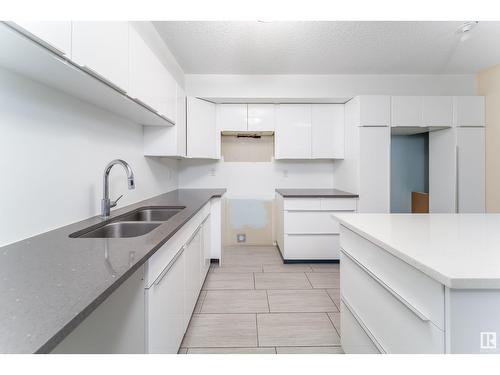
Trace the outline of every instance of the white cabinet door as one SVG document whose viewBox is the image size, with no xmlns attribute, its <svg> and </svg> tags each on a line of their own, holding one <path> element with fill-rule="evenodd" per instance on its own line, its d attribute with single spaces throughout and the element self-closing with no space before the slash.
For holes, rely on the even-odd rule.
<svg viewBox="0 0 500 375">
<path fill-rule="evenodd" d="M 390 100 L 390 96 L 376 95 L 363 95 L 356 98 L 359 102 L 359 121 L 358 126 L 390 126 L 390 111 L 391 105 Z"/>
<path fill-rule="evenodd" d="M 175 114 L 177 97 L 176 90 L 176 83 L 165 67 L 143 39 L 137 30 L 130 24 L 129 31 L 129 36 L 130 40 L 129 51 L 130 55 L 129 62 L 130 71 L 129 82 L 129 95 L 142 101 L 175 123 Z"/>
<path fill-rule="evenodd" d="M 220 131 L 247 131 L 247 104 L 217 104 L 218 117 L 217 121 L 219 122 L 218 125 Z"/>
<path fill-rule="evenodd" d="M 250 131 L 275 131 L 275 104 L 248 104 L 248 117 L 247 115 L 248 129 Z"/>
<path fill-rule="evenodd" d="M 456 130 L 453 128 L 429 132 L 429 209 L 430 213 L 456 213 L 456 151 Z"/>
<path fill-rule="evenodd" d="M 312 104 L 312 158 L 325 159 L 342 159 L 344 156 L 344 106 L 340 104 Z"/>
<path fill-rule="evenodd" d="M 423 105 L 422 122 L 424 126 L 434 126 L 451 127 L 453 124 L 453 97 L 449 96 L 423 96 Z"/>
<path fill-rule="evenodd" d="M 184 310 L 185 255 L 182 253 L 175 261 L 171 267 L 164 276 L 160 276 L 150 288 L 146 290 L 146 295 L 147 317 L 146 323 L 147 329 L 147 353 L 174 354 L 178 352 L 184 333 L 186 325 Z"/>
<path fill-rule="evenodd" d="M 93 21 L 83 21 L 81 22 L 73 22 L 72 37 L 72 60 L 80 65 L 88 67 L 127 92 L 128 89 L 129 71 L 129 27 L 128 22 L 105 21 L 101 22 Z"/>
<path fill-rule="evenodd" d="M 186 155 L 186 96 L 185 92 L 181 87 L 177 86 L 176 111 L 176 124 L 175 124 L 177 136 L 177 155 L 185 157 Z"/>
<path fill-rule="evenodd" d="M 186 324 L 188 323 L 195 306 L 199 294 L 201 282 L 200 278 L 201 272 L 202 237 L 201 227 L 200 226 L 187 243 L 185 250 L 185 284 L 184 309 L 184 316 Z"/>
<path fill-rule="evenodd" d="M 201 260 L 200 267 L 201 274 L 200 279 L 200 289 L 201 289 L 208 271 L 210 267 L 211 261 L 211 218 L 212 217 L 208 216 L 203 224 L 202 229 L 202 246 L 200 260 Z"/>
<path fill-rule="evenodd" d="M 391 96 L 391 126 L 406 127 L 416 127 L 423 126 L 422 121 L 423 98 L 420 96 Z"/>
<path fill-rule="evenodd" d="M 458 96 L 454 98 L 454 126 L 466 126 L 485 127 L 485 101 L 483 96 Z"/>
<path fill-rule="evenodd" d="M 457 161 L 458 165 L 458 212 L 463 213 L 485 213 L 485 128 L 457 128 L 457 153 L 458 157 Z"/>
<path fill-rule="evenodd" d="M 71 21 L 31 21 L 33 22 L 16 21 L 15 26 L 22 31 L 26 32 L 39 39 L 50 48 L 61 55 L 66 55 L 67 57 L 71 57 L 71 27 L 72 29 Z"/>
<path fill-rule="evenodd" d="M 187 156 L 191 158 L 202 158 L 215 159 L 219 158 L 218 144 L 217 140 L 221 136 L 217 133 L 216 126 L 216 108 L 215 104 L 204 100 L 192 97 L 187 97 Z"/>
<path fill-rule="evenodd" d="M 359 127 L 359 191 L 358 212 L 365 213 L 390 213 L 390 127 Z"/>
<path fill-rule="evenodd" d="M 275 159 L 310 159 L 312 155 L 311 142 L 311 104 L 282 104 L 277 106 L 277 119 L 275 137 Z"/>
</svg>

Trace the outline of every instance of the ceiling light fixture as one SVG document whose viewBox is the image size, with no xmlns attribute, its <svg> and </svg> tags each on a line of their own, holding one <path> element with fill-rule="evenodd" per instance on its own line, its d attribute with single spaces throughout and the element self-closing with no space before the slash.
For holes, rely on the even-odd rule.
<svg viewBox="0 0 500 375">
<path fill-rule="evenodd" d="M 466 22 L 459 27 L 457 31 L 458 34 L 461 34 L 460 41 L 462 42 L 470 38 L 470 31 L 480 22 L 476 21 L 468 21 L 470 22 Z"/>
</svg>

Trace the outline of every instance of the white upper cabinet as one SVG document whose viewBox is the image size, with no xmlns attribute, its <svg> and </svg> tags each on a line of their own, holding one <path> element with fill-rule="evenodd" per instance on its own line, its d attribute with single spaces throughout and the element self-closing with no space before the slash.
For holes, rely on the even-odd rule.
<svg viewBox="0 0 500 375">
<path fill-rule="evenodd" d="M 248 131 L 275 131 L 275 104 L 248 104 L 247 113 L 247 121 Z"/>
<path fill-rule="evenodd" d="M 125 91 L 128 91 L 129 73 L 129 27 L 128 22 L 118 22 L 106 21 L 102 22 L 86 21 L 81 22 L 73 22 L 72 41 L 72 60 L 78 64 L 87 67 Z"/>
<path fill-rule="evenodd" d="M 192 158 L 201 158 L 216 159 L 220 158 L 220 142 L 217 140 L 221 138 L 216 129 L 216 109 L 215 104 L 204 100 L 192 97 L 187 97 L 187 157 Z"/>
<path fill-rule="evenodd" d="M 186 95 L 184 90 L 177 85 L 176 116 L 176 126 L 175 124 L 177 139 L 177 146 L 176 144 L 177 155 L 185 157 L 186 155 Z"/>
<path fill-rule="evenodd" d="M 19 22 L 15 21 L 15 27 L 24 32 L 27 32 L 41 41 L 45 45 L 55 52 L 61 55 L 66 55 L 66 57 L 71 57 L 71 33 L 72 25 L 71 21 L 45 21 L 25 22 L 23 21 Z"/>
<path fill-rule="evenodd" d="M 485 126 L 485 101 L 483 96 L 458 96 L 454 98 L 454 111 L 453 122 L 455 126 L 462 126 L 466 127 L 470 126 L 483 127 Z"/>
<path fill-rule="evenodd" d="M 247 104 L 219 104 L 217 107 L 218 115 L 218 119 L 220 131 L 247 131 Z"/>
<path fill-rule="evenodd" d="M 312 158 L 320 158 L 327 159 L 329 158 L 340 159 L 344 157 L 344 105 L 338 104 L 312 104 Z"/>
<path fill-rule="evenodd" d="M 390 100 L 390 96 L 378 95 L 362 95 L 364 96 L 359 96 L 352 99 L 359 107 L 357 123 L 358 126 L 390 126 L 390 118 L 391 114 L 390 111 L 391 105 Z"/>
<path fill-rule="evenodd" d="M 423 102 L 423 98 L 420 96 L 391 96 L 391 126 L 404 127 L 416 127 L 423 126 L 422 118 Z"/>
<path fill-rule="evenodd" d="M 133 26 L 130 26 L 129 30 L 130 46 L 129 48 L 130 58 L 129 62 L 130 66 L 129 91 L 129 95 L 142 101 L 173 122 L 175 122 L 176 103 L 176 83 L 165 67 L 149 47 Z"/>
<path fill-rule="evenodd" d="M 277 116 L 275 136 L 275 159 L 310 159 L 312 154 L 311 119 L 311 104 L 281 104 L 277 106 Z"/>
<path fill-rule="evenodd" d="M 422 113 L 422 122 L 423 126 L 436 126 L 451 127 L 453 124 L 453 98 L 450 96 L 423 96 Z"/>
</svg>

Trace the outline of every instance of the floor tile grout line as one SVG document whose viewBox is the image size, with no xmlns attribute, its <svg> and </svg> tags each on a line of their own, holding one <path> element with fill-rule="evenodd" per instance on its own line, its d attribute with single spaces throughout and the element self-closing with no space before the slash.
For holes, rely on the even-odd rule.
<svg viewBox="0 0 500 375">
<path fill-rule="evenodd" d="M 268 291 L 266 288 L 266 293 L 268 308 L 269 313 L 271 312 L 269 298 Z"/>
<path fill-rule="evenodd" d="M 328 294 L 328 288 L 327 288 L 325 289 L 324 289 L 330 299 L 336 307 L 339 313 L 340 311 L 340 305 L 339 307 L 333 298 L 330 294 L 329 292 Z"/>
<path fill-rule="evenodd" d="M 259 337 L 258 326 L 258 321 L 257 314 L 255 314 L 256 331 L 257 347 L 260 347 Z"/>
<path fill-rule="evenodd" d="M 334 323 L 332 319 L 331 318 L 329 313 L 326 313 L 328 318 L 333 326 L 335 331 L 336 331 L 340 339 L 341 336 L 340 333 Z"/>
<path fill-rule="evenodd" d="M 304 274 L 312 289 L 317 289 L 315 288 L 314 287 L 308 276 L 306 272 L 304 272 Z"/>
</svg>

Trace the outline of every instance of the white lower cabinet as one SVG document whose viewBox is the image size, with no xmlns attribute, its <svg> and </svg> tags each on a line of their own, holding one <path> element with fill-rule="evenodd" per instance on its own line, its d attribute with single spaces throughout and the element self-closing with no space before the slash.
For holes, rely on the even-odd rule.
<svg viewBox="0 0 500 375">
<path fill-rule="evenodd" d="M 339 240 L 339 224 L 334 215 L 340 212 L 356 212 L 357 198 L 329 198 L 325 197 L 303 198 L 287 198 L 277 194 L 276 198 L 277 216 L 276 232 L 278 246 L 285 261 L 290 260 L 338 260 L 340 247 Z"/>
<path fill-rule="evenodd" d="M 345 353 L 372 353 L 376 352 L 397 354 L 438 353 L 445 353 L 445 290 L 444 286 L 361 236 L 341 226 L 341 264 L 340 279 L 342 304 L 341 305 L 342 345 Z"/>
<path fill-rule="evenodd" d="M 184 301 L 185 290 L 184 286 L 185 270 L 185 261 L 184 246 L 179 251 L 178 256 L 167 267 L 149 289 L 146 289 L 146 304 L 147 316 L 146 314 L 147 353 L 177 353 L 183 338 L 185 324 Z"/>
<path fill-rule="evenodd" d="M 185 324 L 187 326 L 196 303 L 201 285 L 201 255 L 203 251 L 203 248 L 201 227 L 199 227 L 193 235 L 186 245 L 185 282 L 185 295 L 184 302 Z"/>
</svg>

